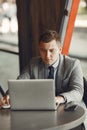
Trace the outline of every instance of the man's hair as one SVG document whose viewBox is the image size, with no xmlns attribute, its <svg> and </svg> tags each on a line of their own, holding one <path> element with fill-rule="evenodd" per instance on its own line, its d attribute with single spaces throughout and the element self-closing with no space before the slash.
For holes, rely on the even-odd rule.
<svg viewBox="0 0 87 130">
<path fill-rule="evenodd" d="M 45 31 L 41 34 L 39 39 L 39 43 L 43 42 L 47 43 L 53 40 L 57 40 L 56 41 L 59 45 L 61 43 L 59 34 L 57 32 L 53 30 L 47 30 Z"/>
</svg>

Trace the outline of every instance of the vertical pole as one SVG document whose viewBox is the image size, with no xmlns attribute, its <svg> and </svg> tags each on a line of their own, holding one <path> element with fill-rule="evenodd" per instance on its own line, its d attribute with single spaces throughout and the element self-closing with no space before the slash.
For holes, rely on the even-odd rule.
<svg viewBox="0 0 87 130">
<path fill-rule="evenodd" d="M 70 44 L 72 36 L 73 31 L 74 29 L 74 25 L 77 13 L 80 0 L 73 0 L 70 14 L 67 28 L 65 37 L 63 46 L 62 50 L 62 54 L 68 55 L 69 51 Z"/>
</svg>

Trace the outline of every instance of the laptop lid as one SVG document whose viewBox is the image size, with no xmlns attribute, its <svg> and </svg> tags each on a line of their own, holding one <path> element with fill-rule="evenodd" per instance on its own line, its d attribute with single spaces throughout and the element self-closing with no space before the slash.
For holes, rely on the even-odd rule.
<svg viewBox="0 0 87 130">
<path fill-rule="evenodd" d="M 33 79 L 35 80 L 31 79 L 33 80 L 9 80 L 8 83 L 9 93 L 10 97 L 11 109 L 14 110 L 56 110 L 57 108 L 55 100 L 55 91 L 54 80 L 50 79 Z"/>
</svg>

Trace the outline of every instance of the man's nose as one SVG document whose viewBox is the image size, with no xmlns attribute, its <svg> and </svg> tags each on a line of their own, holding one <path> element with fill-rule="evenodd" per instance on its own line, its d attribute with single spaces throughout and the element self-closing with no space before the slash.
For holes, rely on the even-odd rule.
<svg viewBox="0 0 87 130">
<path fill-rule="evenodd" d="M 46 53 L 46 57 L 49 58 L 51 54 L 50 51 L 47 51 Z"/>
</svg>

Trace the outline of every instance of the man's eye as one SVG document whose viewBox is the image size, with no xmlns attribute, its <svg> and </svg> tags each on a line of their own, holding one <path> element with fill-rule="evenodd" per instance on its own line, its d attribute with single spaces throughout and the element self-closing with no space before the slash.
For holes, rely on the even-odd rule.
<svg viewBox="0 0 87 130">
<path fill-rule="evenodd" d="M 55 52 L 55 49 L 51 49 L 50 52 L 53 53 Z"/>
</svg>

